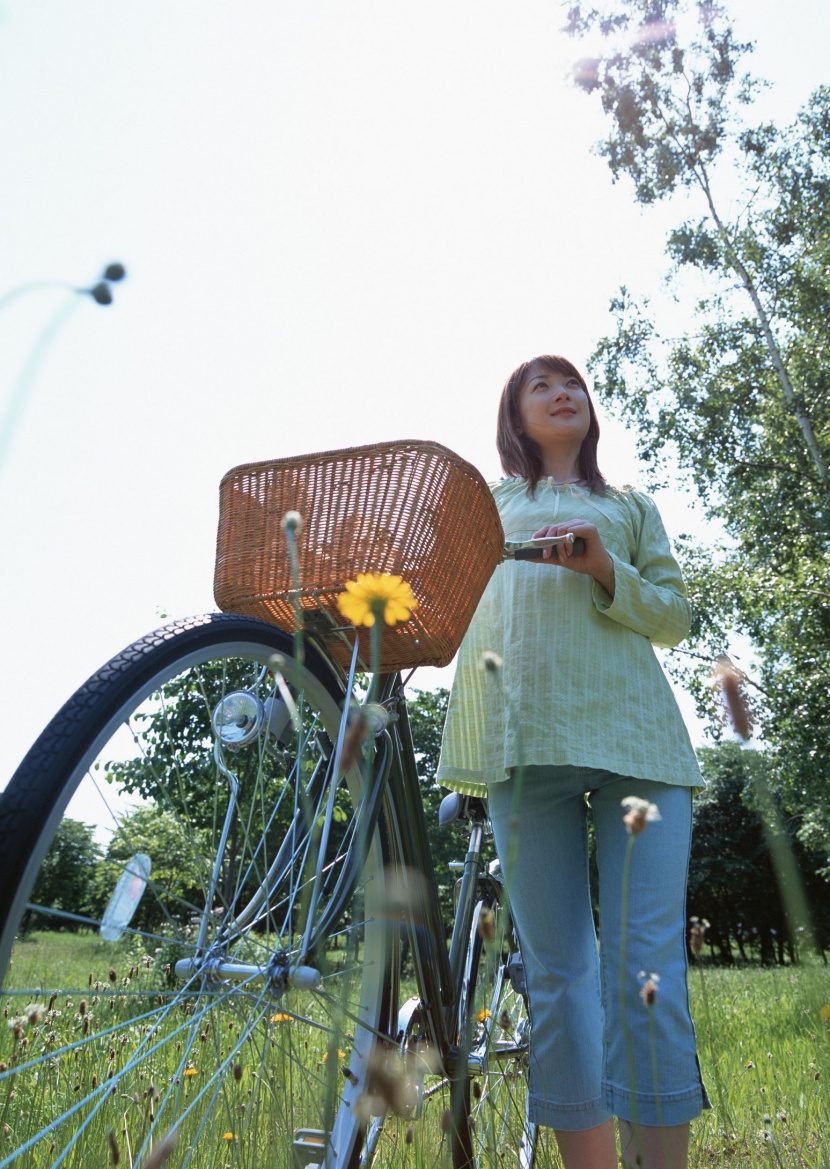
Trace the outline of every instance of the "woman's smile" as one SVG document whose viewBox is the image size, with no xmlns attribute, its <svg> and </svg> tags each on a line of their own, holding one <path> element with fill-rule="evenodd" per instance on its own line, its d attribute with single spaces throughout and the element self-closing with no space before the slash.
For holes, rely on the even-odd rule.
<svg viewBox="0 0 830 1169">
<path fill-rule="evenodd" d="M 520 391 L 519 408 L 523 432 L 544 450 L 550 445 L 559 446 L 563 440 L 569 445 L 573 444 L 580 445 L 588 432 L 590 417 L 587 395 L 577 379 L 564 374 L 537 366 L 531 373 Z"/>
</svg>

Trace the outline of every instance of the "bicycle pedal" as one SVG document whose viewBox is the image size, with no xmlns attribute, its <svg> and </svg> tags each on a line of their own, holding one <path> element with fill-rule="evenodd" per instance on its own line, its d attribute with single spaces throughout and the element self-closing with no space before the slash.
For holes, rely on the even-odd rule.
<svg viewBox="0 0 830 1169">
<path fill-rule="evenodd" d="M 527 996 L 528 991 L 524 965 L 520 953 L 518 953 L 510 957 L 507 968 L 507 975 L 515 991 L 523 996 Z"/>
<path fill-rule="evenodd" d="M 324 1162 L 328 1141 L 328 1135 L 324 1130 L 306 1129 L 299 1129 L 295 1134 L 292 1148 L 294 1169 L 306 1169 L 310 1166 L 320 1166 Z"/>
</svg>

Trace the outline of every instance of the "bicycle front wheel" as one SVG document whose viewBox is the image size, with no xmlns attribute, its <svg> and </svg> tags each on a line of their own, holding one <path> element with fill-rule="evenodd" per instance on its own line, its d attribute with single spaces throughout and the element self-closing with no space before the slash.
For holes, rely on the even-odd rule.
<svg viewBox="0 0 830 1169">
<path fill-rule="evenodd" d="M 460 1025 L 461 1046 L 467 1057 L 466 1077 L 462 1068 L 453 1083 L 453 1114 L 456 1119 L 452 1155 L 456 1169 L 533 1169 L 537 1144 L 537 1126 L 528 1120 L 528 1076 L 530 1056 L 530 1021 L 520 955 L 507 900 L 501 889 L 493 885 L 476 906 L 466 962 Z"/>
<path fill-rule="evenodd" d="M 388 1030 L 394 941 L 384 911 L 387 840 L 383 808 L 373 805 L 359 747 L 346 766 L 334 767 L 344 694 L 329 666 L 309 649 L 302 664 L 293 658 L 292 640 L 268 625 L 246 618 L 213 615 L 173 624 L 128 647 L 86 683 L 47 727 L 1 796 L 4 839 L 0 865 L 0 968 L 7 1019 L 0 1042 L 0 1166 L 85 1167 L 94 1164 L 253 1165 L 351 1167 L 359 1157 L 373 1048 Z"/>
</svg>

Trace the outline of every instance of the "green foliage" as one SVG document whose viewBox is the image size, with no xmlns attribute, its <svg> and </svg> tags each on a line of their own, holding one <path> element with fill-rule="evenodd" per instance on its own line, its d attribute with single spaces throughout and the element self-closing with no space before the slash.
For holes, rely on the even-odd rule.
<svg viewBox="0 0 830 1169">
<path fill-rule="evenodd" d="M 736 743 L 725 743 L 699 752 L 702 770 L 708 786 L 696 796 L 687 906 L 689 915 L 710 921 L 707 940 L 721 962 L 732 964 L 735 947 L 744 962 L 757 955 L 765 965 L 801 957 L 790 942 L 782 883 L 786 878 L 774 864 L 769 845 L 769 829 L 765 827 L 765 794 L 774 778 L 773 768 L 763 752 L 744 750 Z M 810 906 L 816 938 L 822 950 L 830 947 L 830 887 L 819 871 L 827 856 L 811 852 L 797 839 L 798 818 L 785 818 L 783 823 Z"/>
<path fill-rule="evenodd" d="M 82 916 L 92 916 L 96 911 L 96 895 L 95 884 L 96 868 L 101 856 L 101 850 L 95 839 L 93 827 L 66 816 L 58 827 L 42 865 L 30 898 L 34 904 Z M 78 924 L 28 911 L 24 920 L 24 930 L 53 926 L 73 930 L 79 929 Z"/>
<path fill-rule="evenodd" d="M 577 72 L 577 85 L 599 96 L 611 129 L 599 148 L 615 178 L 630 178 L 637 202 L 647 205 L 681 190 L 697 193 L 701 212 L 679 223 L 668 235 L 669 278 L 681 299 L 697 289 L 693 318 L 682 335 L 663 336 L 657 307 L 623 287 L 611 303 L 615 332 L 600 340 L 590 361 L 599 393 L 638 434 L 639 451 L 655 485 L 665 485 L 667 466 L 677 467 L 695 484 L 709 516 L 722 522 L 728 537 L 721 547 L 700 550 L 687 540 L 680 552 L 696 611 L 691 650 L 709 661 L 725 650 L 736 630 L 753 640 L 758 662 L 748 683 L 785 809 L 799 817 L 801 838 L 815 847 L 830 834 L 830 725 L 825 714 L 830 685 L 830 373 L 827 332 L 830 309 L 830 87 L 819 88 L 790 127 L 746 124 L 748 104 L 757 83 L 741 70 L 749 46 L 737 41 L 724 8 L 690 0 L 614 0 L 601 11 L 571 8 L 567 28 L 575 35 L 600 32 L 607 36 L 607 53 Z M 688 659 L 678 656 L 673 670 L 692 684 L 702 713 L 713 713 L 707 666 L 687 668 Z"/>
<path fill-rule="evenodd" d="M 125 822 L 116 839 L 119 863 L 140 850 L 155 858 L 155 850 L 135 842 L 152 836 L 152 825 L 145 817 L 158 817 L 159 839 L 167 840 L 181 872 L 170 872 L 171 882 L 159 880 L 159 885 L 174 892 L 163 910 L 155 898 L 143 898 L 141 928 L 157 928 L 167 916 L 181 922 L 187 915 L 197 889 L 207 889 L 208 867 L 222 828 L 228 803 L 228 780 L 215 761 L 211 717 L 217 696 L 254 685 L 261 668 L 245 661 L 227 659 L 205 664 L 170 681 L 130 719 L 135 748 L 131 757 L 105 763 L 106 777 L 128 793 L 140 797 L 149 810 Z M 250 840 L 264 840 L 262 856 L 268 855 L 268 842 L 282 841 L 293 816 L 293 800 L 279 800 L 285 789 L 286 769 L 293 761 L 285 752 L 271 751 L 264 766 L 264 746 L 262 739 L 227 758 L 238 783 L 238 802 L 224 850 L 218 892 L 220 902 L 228 902 L 241 868 L 251 864 L 241 859 Z M 257 878 L 251 869 L 248 882 L 253 886 Z M 346 819 L 337 806 L 334 819 Z M 303 758 L 303 767 L 312 768 L 312 760 Z M 204 904 L 204 891 L 195 900 Z"/>
<path fill-rule="evenodd" d="M 469 826 L 467 822 L 440 828 L 438 821 L 440 802 L 447 792 L 435 783 L 440 753 L 441 739 L 449 698 L 449 691 L 443 687 L 433 691 L 416 691 L 408 696 L 407 706 L 413 739 L 433 861 L 436 873 L 443 921 L 451 924 L 454 914 L 453 894 L 457 872 L 449 868 L 450 862 L 463 860 L 469 837 Z M 484 844 L 484 855 L 487 862 L 496 856 L 491 837 L 487 837 Z"/>
<path fill-rule="evenodd" d="M 766 1166 L 776 1164 L 771 1137 L 785 1165 L 826 1166 L 827 1134 L 830 1121 L 830 1024 L 821 1022 L 820 1011 L 828 999 L 826 967 L 808 963 L 795 968 L 713 967 L 705 953 L 690 974 L 690 999 L 696 1025 L 703 1078 L 713 1096 L 716 1076 L 721 1078 L 728 1116 L 721 1111 L 719 1101 L 692 1123 L 690 1165 Z M 104 1032 L 99 1050 L 81 1047 L 72 1067 L 76 1074 L 49 1080 L 42 1073 L 24 1088 L 18 1077 L 6 1119 L 10 1126 L 31 1125 L 31 1115 L 40 1105 L 49 1118 L 55 1117 L 60 1089 L 74 1100 L 78 1073 L 87 1080 L 93 1072 L 105 1077 L 112 1043 L 106 1029 L 128 1015 L 136 989 L 166 992 L 161 962 L 135 970 L 127 952 L 127 939 L 116 945 L 103 943 L 96 934 L 37 933 L 17 942 L 13 962 L 14 986 L 32 987 L 47 967 L 55 986 L 79 988 L 71 1010 L 62 996 L 49 1023 L 56 1047 L 77 1045 L 81 1022 L 76 1009 L 80 998 L 88 996 L 93 1028 Z M 426 1100 L 422 1118 L 387 1116 L 374 1164 L 380 1169 L 442 1164 L 446 1154 L 446 1136 L 442 1128 L 445 1096 L 440 1092 Z M 123 1145 L 123 1127 L 143 1118 L 140 1108 L 121 1096 L 109 1097 L 95 1132 L 96 1147 L 106 1148 L 108 1128 L 114 1129 Z M 260 1152 L 255 1129 L 240 1144 L 246 1164 L 289 1165 L 283 1126 L 272 1135 L 273 1143 Z M 244 1058 L 245 1072 L 232 1120 L 222 1105 L 212 1109 L 219 1122 L 217 1136 L 244 1123 L 250 1070 Z M 155 1074 L 169 1082 L 175 1079 L 181 1057 L 171 1042 L 158 1047 Z M 551 1130 L 544 1129 L 536 1169 L 562 1169 Z M 206 1138 L 197 1144 L 191 1163 L 197 1169 L 216 1163 L 216 1144 Z M 109 988 L 108 969 L 117 971 L 116 1012 L 109 1010 L 107 990 L 96 1007 L 92 999 L 98 985 Z M 212 1045 L 197 1043 L 195 1057 L 204 1077 L 216 1056 Z M 2 1059 L 9 1060 L 13 1032 L 6 1026 L 0 1036 Z M 310 1051 L 323 1055 L 325 1038 L 312 1031 L 309 1035 Z M 170 1012 L 161 1039 L 181 1023 L 181 1015 Z M 275 1061 L 271 1075 L 283 1075 L 283 1068 Z M 655 1012 L 663 1008 L 658 991 Z M 709 1012 L 702 1002 L 705 985 Z M 413 1145 L 403 1144 L 410 1131 Z"/>
<path fill-rule="evenodd" d="M 616 181 L 623 173 L 634 181 L 637 201 L 648 205 L 679 188 L 698 184 L 703 168 L 710 166 L 722 151 L 733 102 L 748 104 L 758 84 L 739 70 L 740 59 L 751 47 L 736 40 L 719 7 L 707 2 L 684 6 L 680 0 L 619 0 L 604 5 L 602 12 L 577 5 L 569 9 L 566 30 L 576 37 L 599 31 L 608 40 L 609 49 L 602 57 L 581 61 L 574 79 L 588 94 L 598 90 L 603 110 L 611 119 L 612 130 L 599 147 Z M 692 43 L 682 43 L 677 30 L 677 17 L 689 6 L 697 10 L 699 31 Z"/>
<path fill-rule="evenodd" d="M 180 820 L 154 806 L 139 808 L 125 816 L 110 841 L 106 855 L 97 868 L 95 883 L 98 903 L 104 907 L 131 858 L 138 852 L 149 855 L 152 866 L 148 890 L 143 897 L 129 928 L 157 932 L 164 924 L 174 922 L 183 923 L 203 905 L 208 876 L 204 836 L 197 830 L 188 831 Z M 163 896 L 153 896 L 154 888 L 163 892 Z"/>
</svg>

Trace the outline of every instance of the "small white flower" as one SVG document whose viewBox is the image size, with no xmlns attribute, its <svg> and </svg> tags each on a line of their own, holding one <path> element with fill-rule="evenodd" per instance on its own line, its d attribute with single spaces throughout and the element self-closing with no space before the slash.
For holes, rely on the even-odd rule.
<svg viewBox="0 0 830 1169">
<path fill-rule="evenodd" d="M 645 829 L 650 822 L 661 820 L 659 811 L 656 805 L 638 797 L 631 796 L 623 798 L 620 805 L 628 810 L 622 819 L 629 834 L 636 836 Z"/>
<path fill-rule="evenodd" d="M 302 529 L 303 521 L 302 517 L 298 511 L 290 510 L 282 517 L 281 524 L 282 529 L 287 532 L 289 531 L 297 533 Z"/>
<path fill-rule="evenodd" d="M 482 653 L 479 662 L 479 668 L 486 671 L 497 672 L 503 666 L 503 660 L 496 652 L 487 650 Z"/>
</svg>

